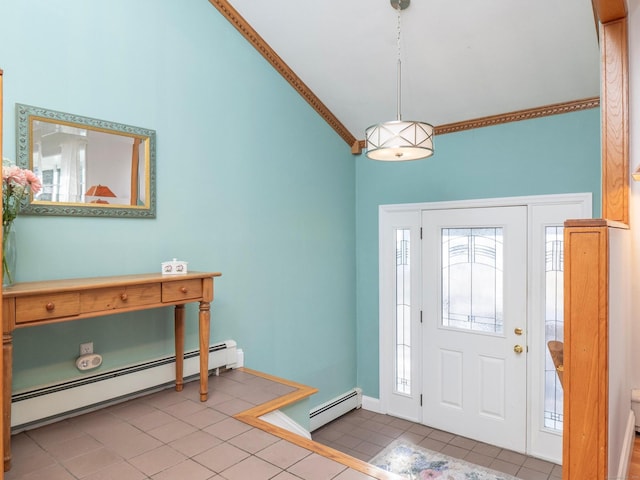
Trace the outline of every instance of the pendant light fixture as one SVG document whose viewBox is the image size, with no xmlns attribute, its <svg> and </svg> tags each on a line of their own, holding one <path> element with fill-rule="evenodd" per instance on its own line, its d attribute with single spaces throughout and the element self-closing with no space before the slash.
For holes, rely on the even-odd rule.
<svg viewBox="0 0 640 480">
<path fill-rule="evenodd" d="M 397 67 L 397 120 L 373 125 L 366 129 L 366 136 L 367 158 L 384 161 L 405 161 L 421 159 L 429 157 L 434 154 L 433 141 L 433 125 L 417 121 L 403 121 L 401 113 L 401 85 L 400 26 L 400 12 L 410 6 L 410 0 L 390 0 L 391 5 L 397 12 L 397 47 L 398 52 Z"/>
</svg>

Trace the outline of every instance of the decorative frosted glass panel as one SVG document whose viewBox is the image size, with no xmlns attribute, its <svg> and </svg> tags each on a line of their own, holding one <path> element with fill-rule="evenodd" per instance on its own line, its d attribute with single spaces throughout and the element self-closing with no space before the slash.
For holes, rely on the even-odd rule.
<svg viewBox="0 0 640 480">
<path fill-rule="evenodd" d="M 563 424 L 563 391 L 549 351 L 546 347 L 549 341 L 554 340 L 563 341 L 564 318 L 563 313 L 563 247 L 563 226 L 551 226 L 545 228 L 545 349 L 546 353 L 545 366 L 544 426 L 562 432 Z"/>
<path fill-rule="evenodd" d="M 503 333 L 503 229 L 499 227 L 491 228 L 442 228 L 442 270 L 441 274 L 442 284 L 442 326 L 499 334 Z"/>
<path fill-rule="evenodd" d="M 410 229 L 397 229 L 396 234 L 396 329 L 395 380 L 395 392 L 410 395 L 411 391 L 411 304 L 410 261 Z"/>
</svg>

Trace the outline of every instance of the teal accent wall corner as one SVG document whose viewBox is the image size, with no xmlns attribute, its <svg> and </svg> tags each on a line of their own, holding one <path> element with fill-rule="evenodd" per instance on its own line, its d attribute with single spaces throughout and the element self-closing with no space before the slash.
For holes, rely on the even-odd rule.
<svg viewBox="0 0 640 480">
<path fill-rule="evenodd" d="M 280 409 L 282 413 L 286 415 L 295 422 L 309 432 L 310 428 L 310 412 L 312 408 L 310 402 L 310 398 L 305 398 L 293 404 L 284 407 Z"/>
<path fill-rule="evenodd" d="M 246 366 L 321 389 L 311 402 L 320 403 L 353 387 L 356 381 L 355 238 L 355 165 L 349 147 L 207 0 L 114 0 L 107 3 L 76 0 L 9 0 L 0 4 L 0 66 L 4 71 L 4 155 L 15 159 L 15 103 L 22 103 L 156 130 L 157 136 L 157 219 L 137 219 L 19 216 L 16 222 L 18 245 L 17 281 L 156 272 L 161 262 L 175 257 L 189 262 L 190 270 L 223 272 L 215 282 L 215 299 L 212 305 L 212 343 L 233 338 L 244 351 Z M 19 330 L 14 337 L 14 390 L 20 390 L 81 376 L 74 364 L 80 342 L 91 341 L 104 359 L 104 370 L 173 353 L 173 333 L 171 308 Z M 187 311 L 187 350 L 197 348 L 196 311 L 190 305 Z"/>
<path fill-rule="evenodd" d="M 435 155 L 426 160 L 402 163 L 389 163 L 370 161 L 362 154 L 356 161 L 356 201 L 358 346 L 358 384 L 366 396 L 379 398 L 378 237 L 378 208 L 381 205 L 567 193 L 592 192 L 594 218 L 600 215 L 601 196 L 600 109 L 587 110 L 447 134 L 435 138 Z"/>
</svg>

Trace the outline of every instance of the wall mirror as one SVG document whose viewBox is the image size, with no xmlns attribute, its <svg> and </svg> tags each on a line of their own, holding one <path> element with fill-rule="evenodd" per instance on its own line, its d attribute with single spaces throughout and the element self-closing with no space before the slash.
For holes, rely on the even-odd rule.
<svg viewBox="0 0 640 480">
<path fill-rule="evenodd" d="M 39 193 L 31 198 L 29 204 L 20 212 L 24 214 L 155 218 L 155 159 L 156 139 L 155 131 L 16 103 L 17 143 L 17 165 L 32 170 L 41 180 L 43 187 Z"/>
</svg>

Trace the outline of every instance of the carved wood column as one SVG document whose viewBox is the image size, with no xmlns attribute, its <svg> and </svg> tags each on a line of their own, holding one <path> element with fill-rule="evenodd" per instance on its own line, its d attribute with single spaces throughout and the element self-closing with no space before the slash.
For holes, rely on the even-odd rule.
<svg viewBox="0 0 640 480">
<path fill-rule="evenodd" d="M 607 219 L 586 221 L 572 220 L 565 222 L 565 273 L 564 284 L 565 306 L 563 480 L 590 478 L 604 479 L 608 477 L 609 389 L 609 336 L 608 331 L 609 273 L 609 251 L 610 219 L 628 225 L 629 221 L 628 94 L 628 46 L 627 13 L 625 0 L 592 0 L 597 24 L 601 24 L 600 32 L 602 81 L 601 88 L 602 142 L 602 216 Z"/>
<path fill-rule="evenodd" d="M 629 129 L 628 116 L 628 45 L 627 18 L 603 24 L 601 29 L 602 81 L 602 153 L 603 205 L 602 212 L 603 218 L 629 224 L 629 156 L 628 133 Z"/>
<path fill-rule="evenodd" d="M 597 19 L 600 23 L 601 67 L 602 155 L 602 216 L 606 219 L 629 224 L 629 193 L 629 147 L 628 143 L 629 129 L 628 112 L 629 108 L 628 97 L 629 82 L 628 61 L 628 34 L 626 5 L 624 0 L 592 0 Z"/>
<path fill-rule="evenodd" d="M 608 474 L 608 276 L 608 229 L 606 220 L 571 220 L 565 222 L 564 241 L 564 314 L 565 318 L 564 335 L 564 379 L 563 480 L 594 479 L 606 479 Z"/>
</svg>

